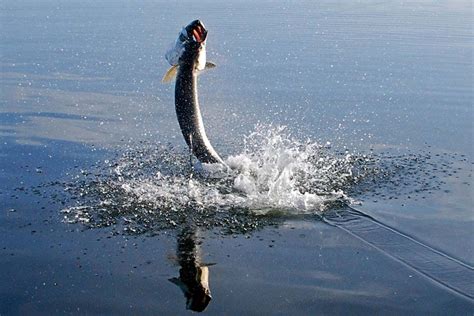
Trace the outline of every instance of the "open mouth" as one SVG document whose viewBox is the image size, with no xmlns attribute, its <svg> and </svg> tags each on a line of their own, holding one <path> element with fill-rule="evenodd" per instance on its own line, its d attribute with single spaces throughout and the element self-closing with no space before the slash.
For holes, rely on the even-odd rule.
<svg viewBox="0 0 474 316">
<path fill-rule="evenodd" d="M 187 27 L 188 33 L 189 38 L 193 40 L 198 43 L 201 43 L 205 41 L 207 35 L 207 31 L 200 21 L 198 20 L 197 20 L 193 22 Z"/>
</svg>

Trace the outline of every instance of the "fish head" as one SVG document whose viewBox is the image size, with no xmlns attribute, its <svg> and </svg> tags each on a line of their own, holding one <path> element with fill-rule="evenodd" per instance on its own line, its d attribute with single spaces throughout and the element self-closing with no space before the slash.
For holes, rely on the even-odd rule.
<svg viewBox="0 0 474 316">
<path fill-rule="evenodd" d="M 193 65 L 198 70 L 203 70 L 206 65 L 206 40 L 208 31 L 200 20 L 195 20 L 182 29 L 174 46 L 167 53 L 165 57 L 171 65 Z"/>
</svg>

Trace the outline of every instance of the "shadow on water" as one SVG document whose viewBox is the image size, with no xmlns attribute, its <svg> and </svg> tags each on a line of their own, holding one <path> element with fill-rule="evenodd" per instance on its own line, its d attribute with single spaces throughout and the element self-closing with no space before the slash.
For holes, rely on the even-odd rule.
<svg viewBox="0 0 474 316">
<path fill-rule="evenodd" d="M 209 268 L 210 264 L 203 264 L 199 256 L 200 246 L 196 237 L 197 231 L 196 227 L 185 224 L 178 234 L 177 241 L 177 249 L 176 253 L 178 262 L 180 266 L 179 277 L 170 278 L 169 281 L 177 285 L 182 291 L 186 299 L 186 308 L 197 312 L 201 312 L 205 310 L 212 299 L 209 282 Z"/>
</svg>

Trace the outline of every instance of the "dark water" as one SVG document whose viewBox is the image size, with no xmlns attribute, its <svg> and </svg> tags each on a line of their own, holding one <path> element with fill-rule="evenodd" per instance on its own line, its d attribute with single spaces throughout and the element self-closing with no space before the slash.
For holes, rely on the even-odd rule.
<svg viewBox="0 0 474 316">
<path fill-rule="evenodd" d="M 212 299 L 204 311 L 211 314 L 401 314 L 472 314 L 474 286 L 473 199 L 472 178 L 473 156 L 473 62 L 472 5 L 469 1 L 390 3 L 363 1 L 356 3 L 272 1 L 183 2 L 5 1 L 1 4 L 0 212 L 0 314 L 187 314 L 184 283 L 194 295 L 187 308 L 204 309 L 209 288 Z M 185 147 L 174 115 L 173 86 L 159 82 L 168 67 L 163 55 L 181 27 L 198 16 L 209 27 L 208 58 L 219 66 L 200 77 L 200 94 L 206 128 L 215 149 L 239 170 L 227 178 L 212 179 L 190 174 Z M 208 288 L 196 281 L 208 273 Z"/>
</svg>

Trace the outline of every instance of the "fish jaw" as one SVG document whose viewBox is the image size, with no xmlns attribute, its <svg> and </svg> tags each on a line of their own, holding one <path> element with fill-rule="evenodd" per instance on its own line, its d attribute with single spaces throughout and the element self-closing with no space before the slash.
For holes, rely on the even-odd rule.
<svg viewBox="0 0 474 316">
<path fill-rule="evenodd" d="M 166 60 L 170 63 L 171 66 L 179 65 L 181 63 L 193 63 L 196 70 L 202 71 L 206 65 L 206 49 L 207 31 L 202 22 L 198 20 L 194 20 L 181 30 L 175 43 L 167 52 L 165 55 Z"/>
</svg>

